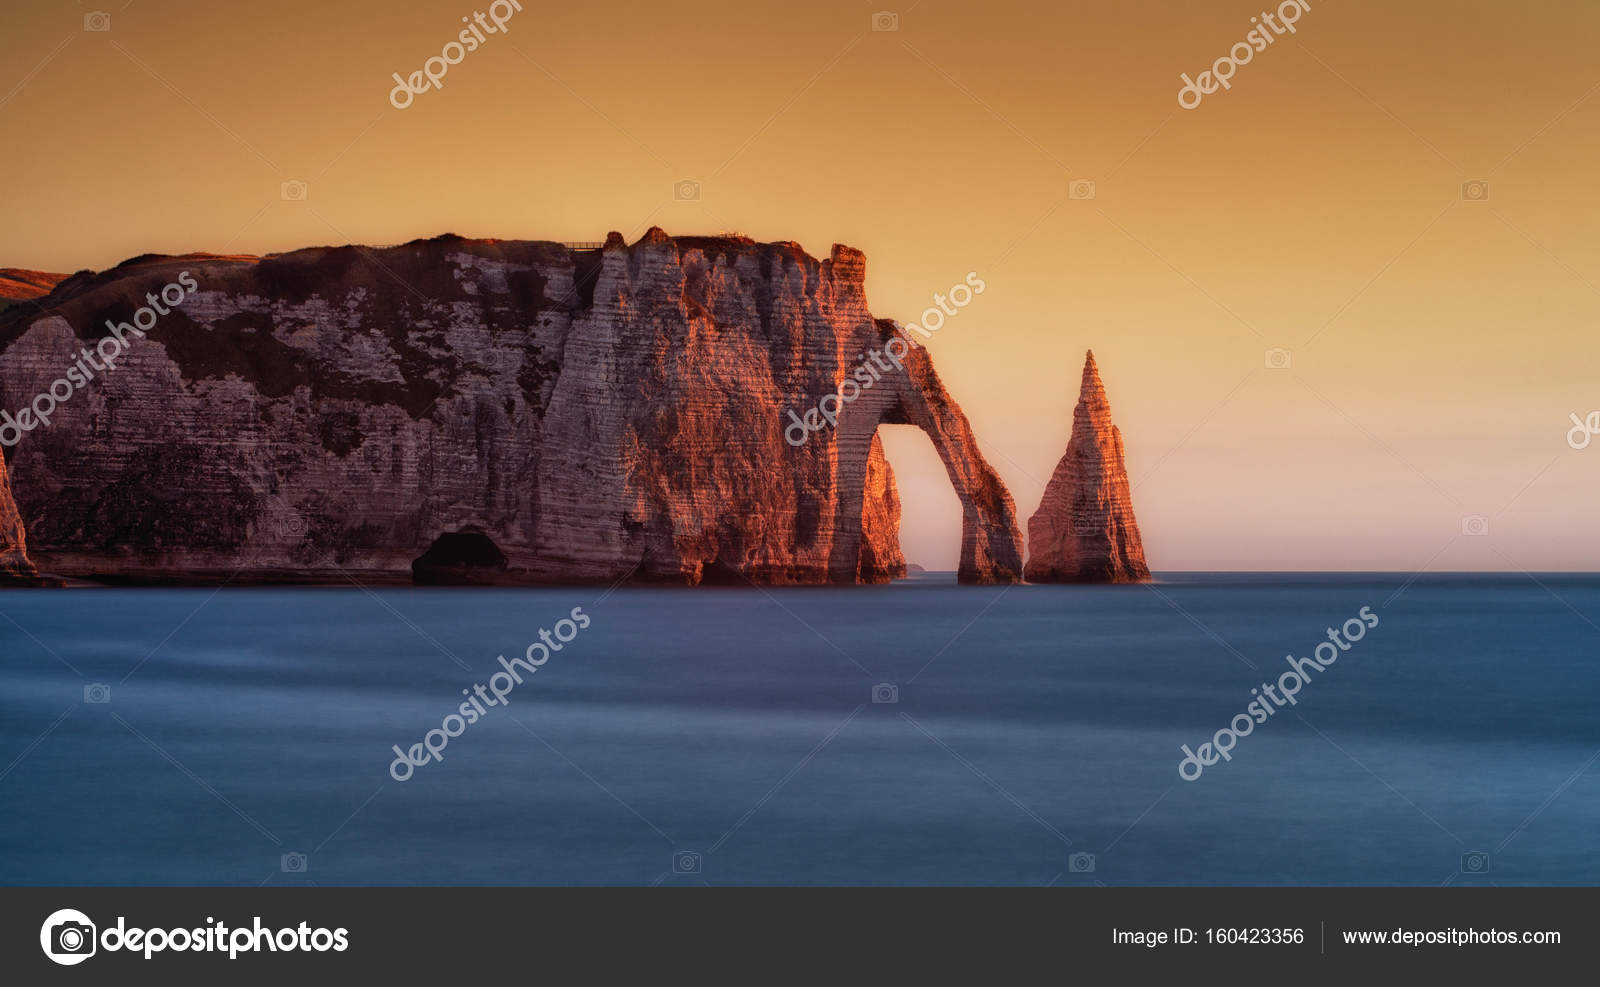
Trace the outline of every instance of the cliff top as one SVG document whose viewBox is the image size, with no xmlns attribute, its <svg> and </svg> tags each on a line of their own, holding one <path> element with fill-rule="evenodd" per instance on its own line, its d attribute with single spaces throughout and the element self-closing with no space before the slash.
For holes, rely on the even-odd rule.
<svg viewBox="0 0 1600 987">
<path fill-rule="evenodd" d="M 21 300 L 37 298 L 46 295 L 68 275 L 24 269 L 0 268 L 0 299 Z"/>
<path fill-rule="evenodd" d="M 151 253 L 134 256 L 104 271 L 81 270 L 69 276 L 21 269 L 0 269 L 0 299 L 37 299 L 46 310 L 125 279 L 155 280 L 189 265 L 257 265 L 270 262 L 281 271 L 302 273 L 306 277 L 288 277 L 286 282 L 314 281 L 329 268 L 345 268 L 364 256 L 383 264 L 388 257 L 400 255 L 415 263 L 418 253 L 470 252 L 515 262 L 553 264 L 574 263 L 578 255 L 594 256 L 597 248 L 554 241 L 463 237 L 452 232 L 392 245 L 322 245 L 263 255 L 192 252 L 174 255 Z M 659 227 L 652 227 L 630 246 L 619 231 L 608 233 L 601 252 L 671 244 L 681 252 L 697 251 L 707 256 L 755 257 L 764 261 L 784 260 L 811 268 L 829 264 L 836 278 L 860 282 L 864 278 L 865 255 L 856 248 L 834 243 L 826 259 L 815 258 L 796 241 L 759 242 L 744 234 L 729 232 L 705 235 L 671 236 Z M 19 322 L 33 317 L 21 310 L 0 314 L 0 346 L 21 330 Z M 127 293 L 129 301 L 138 301 L 142 290 Z"/>
</svg>

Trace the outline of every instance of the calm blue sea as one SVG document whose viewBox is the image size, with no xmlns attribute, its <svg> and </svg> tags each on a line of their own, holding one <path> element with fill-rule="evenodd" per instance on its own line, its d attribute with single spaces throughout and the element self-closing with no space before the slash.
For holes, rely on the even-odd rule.
<svg viewBox="0 0 1600 987">
<path fill-rule="evenodd" d="M 223 589 L 92 589 L 0 592 L 0 884 L 727 884 L 1278 885 L 1600 884 L 1600 577 L 1166 574 L 1155 587 L 956 587 L 947 575 L 854 589 Z M 1366 606 L 1380 623 L 1195 782 L 1179 780 L 1180 745 L 1200 746 L 1286 670 L 1285 653 L 1306 654 Z M 578 606 L 592 623 L 404 784 L 391 778 L 392 746 L 417 744 L 480 683 Z"/>
</svg>

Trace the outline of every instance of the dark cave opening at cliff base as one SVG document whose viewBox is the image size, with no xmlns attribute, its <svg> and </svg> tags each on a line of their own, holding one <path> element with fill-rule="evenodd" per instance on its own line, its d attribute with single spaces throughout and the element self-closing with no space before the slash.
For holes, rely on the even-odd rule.
<svg viewBox="0 0 1600 987">
<path fill-rule="evenodd" d="M 479 530 L 442 533 L 430 546 L 426 552 L 412 563 L 413 583 L 420 585 L 468 585 L 501 582 L 507 567 L 507 558 L 493 541 Z"/>
</svg>

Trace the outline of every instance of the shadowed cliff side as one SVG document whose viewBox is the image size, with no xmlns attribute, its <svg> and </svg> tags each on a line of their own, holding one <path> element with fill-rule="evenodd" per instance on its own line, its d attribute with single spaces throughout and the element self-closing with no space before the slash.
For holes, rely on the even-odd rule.
<svg viewBox="0 0 1600 987">
<path fill-rule="evenodd" d="M 1112 424 L 1109 403 L 1091 350 L 1086 356 L 1070 441 L 1048 484 L 1037 512 L 1028 520 L 1029 556 L 1025 574 L 1030 583 L 1112 583 L 1149 581 L 1150 575 L 1133 511 L 1120 431 Z"/>
<path fill-rule="evenodd" d="M 865 305 L 863 255 L 842 245 L 820 262 L 792 243 L 759 244 L 742 236 L 672 237 L 655 228 L 630 247 L 615 233 L 599 251 L 540 241 L 467 240 L 449 235 L 390 248 L 311 248 L 269 257 L 140 256 L 106 272 L 74 274 L 29 309 L 0 312 L 0 408 L 16 409 L 50 387 L 82 351 L 185 271 L 200 287 L 54 413 L 51 425 L 24 434 L 12 460 L 12 481 L 34 561 L 51 573 L 142 582 L 364 581 L 766 583 L 879 582 L 904 575 L 894 477 L 872 430 L 836 446 L 831 430 L 797 449 L 784 440 L 785 409 L 806 409 L 837 387 L 860 348 L 882 332 Z M 920 353 L 884 421 L 906 421 L 929 430 L 965 506 L 962 577 L 974 582 L 1019 578 L 1020 540 L 1009 496 L 983 460 L 960 412 Z"/>
</svg>

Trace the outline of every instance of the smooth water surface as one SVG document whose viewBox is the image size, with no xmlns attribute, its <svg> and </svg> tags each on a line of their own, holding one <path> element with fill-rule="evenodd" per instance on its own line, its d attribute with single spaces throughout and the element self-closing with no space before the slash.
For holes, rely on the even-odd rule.
<svg viewBox="0 0 1600 987">
<path fill-rule="evenodd" d="M 947 575 L 852 589 L 89 589 L 0 592 L 0 883 L 9 884 L 1103 884 L 1599 884 L 1600 577 L 1170 574 L 1151 587 L 955 587 Z M 1194 783 L 1179 779 L 1180 745 L 1200 746 L 1252 701 L 1251 689 L 1277 677 L 1365 605 L 1381 622 Z M 415 745 L 489 676 L 577 606 L 593 622 L 404 784 L 391 778 L 392 745 Z"/>
</svg>

